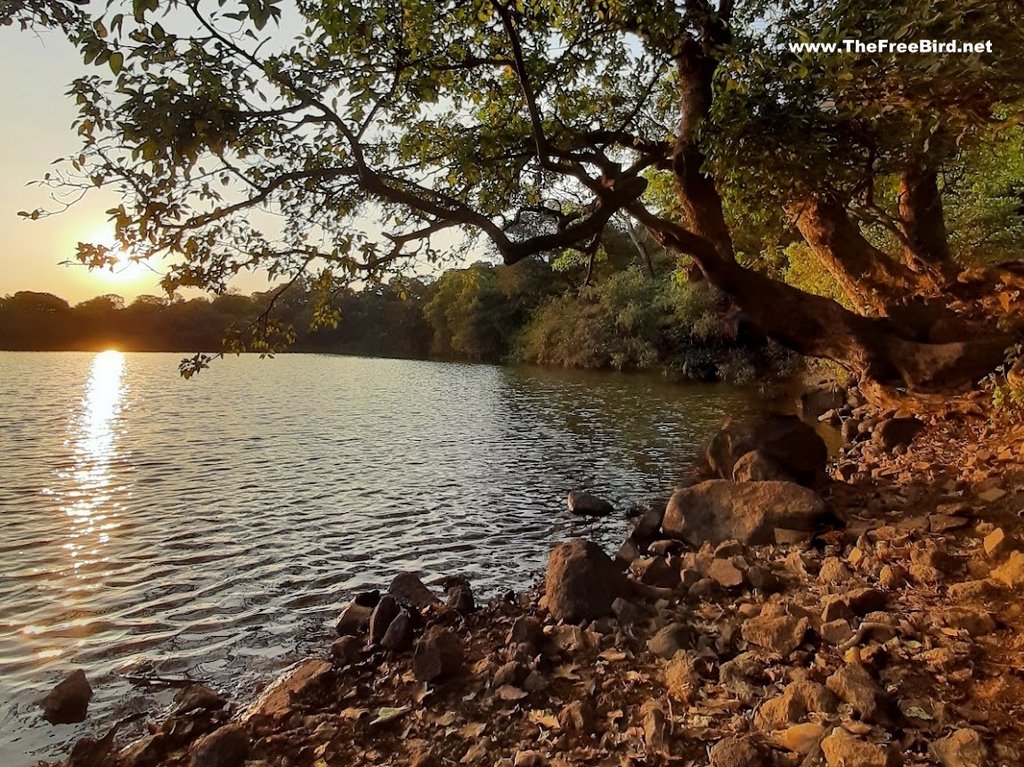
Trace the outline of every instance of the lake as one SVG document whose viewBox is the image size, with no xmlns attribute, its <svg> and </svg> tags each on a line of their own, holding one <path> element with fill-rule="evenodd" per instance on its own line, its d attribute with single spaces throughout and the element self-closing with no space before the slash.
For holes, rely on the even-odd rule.
<svg viewBox="0 0 1024 767">
<path fill-rule="evenodd" d="M 298 354 L 262 360 L 249 356 L 221 360 L 189 382 L 177 377 L 180 354 L 0 353 L 0 695 L 0 764 L 14 767 L 57 754 L 71 741 L 138 711 L 160 716 L 174 691 L 153 692 L 129 681 L 138 677 L 195 678 L 243 700 L 300 654 L 325 649 L 337 614 L 355 589 L 385 586 L 396 570 L 418 570 L 428 583 L 444 575 L 465 574 L 481 598 L 535 584 L 551 544 L 576 534 L 593 537 L 613 553 L 628 529 L 627 508 L 666 494 L 687 469 L 695 450 L 725 418 L 754 409 L 752 392 L 718 385 L 673 385 L 656 377 Z M 43 721 L 33 703 L 73 668 L 85 668 L 96 692 L 86 724 L 53 728 Z M 564 497 L 574 487 L 590 490 L 614 502 L 620 512 L 594 523 L 569 516 Z"/>
</svg>

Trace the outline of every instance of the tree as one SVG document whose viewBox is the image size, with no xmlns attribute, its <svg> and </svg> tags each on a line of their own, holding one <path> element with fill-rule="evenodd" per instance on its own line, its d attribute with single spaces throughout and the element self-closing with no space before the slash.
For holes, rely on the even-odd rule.
<svg viewBox="0 0 1024 767">
<path fill-rule="evenodd" d="M 155 0 L 134 0 L 130 8 L 77 26 L 69 33 L 87 61 L 108 65 L 114 77 L 86 76 L 72 85 L 84 146 L 59 183 L 118 187 L 126 202 L 111 212 L 120 248 L 140 257 L 171 256 L 165 287 L 200 286 L 221 293 L 232 275 L 254 267 L 293 281 L 309 269 L 326 269 L 343 279 L 377 279 L 413 258 L 439 259 L 441 233 L 485 236 L 507 264 L 570 249 L 593 255 L 614 216 L 627 216 L 667 249 L 686 256 L 764 332 L 799 353 L 836 360 L 869 382 L 927 393 L 962 386 L 990 370 L 1015 334 L 993 331 L 992 314 L 1013 302 L 988 298 L 1017 277 L 988 269 L 961 276 L 946 241 L 940 173 L 1005 114 L 1019 115 L 1024 77 L 1018 7 L 1000 0 L 916 0 L 884 8 L 861 0 L 748 0 L 592 0 L 583 4 L 543 0 L 351 0 L 326 4 L 303 2 L 283 13 L 276 0 L 245 0 L 241 8 L 193 0 L 168 2 L 159 14 Z M 757 268 L 765 225 L 800 237 L 846 292 L 855 311 L 773 279 Z M 789 52 L 787 40 L 840 40 L 846 37 L 908 41 L 920 38 L 993 40 L 992 51 L 961 56 L 849 56 Z M 898 243 L 899 253 L 886 253 L 867 235 L 881 228 Z M 280 228 L 263 227 L 251 212 L 268 208 L 284 217 Z M 277 22 L 302 29 L 293 45 L 271 31 Z M 82 260 L 103 265 L 112 255 L 102 248 L 83 248 Z M 736 242 L 751 242 L 747 260 L 737 259 Z M 664 200 L 667 179 L 676 198 Z"/>
</svg>

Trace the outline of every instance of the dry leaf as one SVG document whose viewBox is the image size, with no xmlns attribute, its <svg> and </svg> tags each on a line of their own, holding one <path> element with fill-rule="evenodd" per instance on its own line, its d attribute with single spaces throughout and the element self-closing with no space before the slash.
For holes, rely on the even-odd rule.
<svg viewBox="0 0 1024 767">
<path fill-rule="evenodd" d="M 576 670 L 576 666 L 560 666 L 552 672 L 552 677 L 556 679 L 562 679 L 570 681 L 577 681 L 580 679 L 579 675 L 575 673 Z"/>
<path fill-rule="evenodd" d="M 473 740 L 478 739 L 485 730 L 487 726 L 483 723 L 469 723 L 460 728 L 459 733 L 463 738 Z"/>
<path fill-rule="evenodd" d="M 520 700 L 524 698 L 528 695 L 525 691 L 517 687 L 510 685 L 502 685 L 497 691 L 497 695 L 501 700 L 510 701 Z"/>
<path fill-rule="evenodd" d="M 436 724 L 445 727 L 452 725 L 457 719 L 455 712 L 449 711 L 436 719 Z"/>
<path fill-rule="evenodd" d="M 411 710 L 411 706 L 404 706 L 400 707 L 382 707 L 378 712 L 377 718 L 372 721 L 370 725 L 384 724 L 395 720 Z"/>
<path fill-rule="evenodd" d="M 548 729 L 561 729 L 558 720 L 549 712 L 538 710 L 534 710 L 529 713 L 529 720 L 533 723 Z"/>
<path fill-rule="evenodd" d="M 460 761 L 464 764 L 468 764 L 482 759 L 486 757 L 488 753 L 488 747 L 489 743 L 486 741 L 482 741 L 470 746 L 470 747 Z"/>
<path fill-rule="evenodd" d="M 369 709 L 349 707 L 340 712 L 340 717 L 344 719 L 357 720 L 364 716 L 370 714 Z"/>
<path fill-rule="evenodd" d="M 599 654 L 599 657 L 605 660 L 614 662 L 625 660 L 627 657 L 626 653 L 619 651 L 609 649 Z"/>
</svg>

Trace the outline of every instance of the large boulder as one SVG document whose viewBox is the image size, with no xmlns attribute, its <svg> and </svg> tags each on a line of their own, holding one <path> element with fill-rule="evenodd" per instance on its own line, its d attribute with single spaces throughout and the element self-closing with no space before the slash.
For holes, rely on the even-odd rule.
<svg viewBox="0 0 1024 767">
<path fill-rule="evenodd" d="M 750 451 L 758 451 L 762 457 L 778 467 L 796 482 L 811 486 L 823 475 L 828 459 L 828 452 L 826 444 L 813 428 L 794 415 L 768 415 L 737 421 L 730 421 L 713 437 L 706 454 L 708 465 L 716 476 L 731 480 L 736 462 Z"/>
<path fill-rule="evenodd" d="M 627 579 L 614 563 L 595 542 L 575 539 L 568 542 L 556 545 L 550 553 L 545 582 L 545 591 L 548 610 L 557 619 L 572 623 L 604 617 L 612 613 L 612 604 L 617 598 L 626 596 L 629 590 Z"/>
<path fill-rule="evenodd" d="M 772 481 L 756 482 L 736 482 L 728 480 L 710 480 L 675 492 L 668 504 L 663 522 L 663 530 L 666 535 L 699 546 L 706 541 L 715 544 L 728 540 L 735 540 L 749 544 L 774 544 L 776 527 L 791 531 L 813 532 L 829 517 L 823 501 L 814 491 L 791 482 Z"/>
</svg>

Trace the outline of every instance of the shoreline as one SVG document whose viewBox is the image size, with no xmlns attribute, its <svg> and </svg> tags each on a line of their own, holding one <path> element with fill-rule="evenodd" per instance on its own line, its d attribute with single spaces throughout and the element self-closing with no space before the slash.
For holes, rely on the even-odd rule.
<svg viewBox="0 0 1024 767">
<path fill-rule="evenodd" d="M 995 429 L 978 418 L 933 419 L 905 444 L 886 445 L 887 419 L 859 404 L 840 417 L 850 441 L 829 465 L 831 477 L 819 492 L 830 512 L 845 523 L 784 542 L 731 542 L 697 545 L 663 535 L 665 520 L 632 550 L 623 546 L 618 573 L 631 557 L 629 588 L 599 558 L 566 550 L 560 570 L 551 563 L 545 586 L 471 610 L 471 586 L 450 579 L 447 602 L 406 578 L 386 627 L 371 624 L 388 595 L 357 597 L 351 628 L 319 657 L 303 661 L 241 712 L 209 690 L 184 691 L 176 714 L 130 745 L 115 744 L 115 737 L 80 742 L 64 764 L 110 767 L 379 764 L 438 765 L 710 764 L 715 767 L 940 765 L 954 767 L 1020 764 L 1024 756 L 1024 642 L 1020 641 L 1024 612 L 1009 596 L 1024 583 L 1024 555 L 1014 553 L 1021 524 L 1016 489 L 1024 478 L 1024 429 Z M 573 572 L 585 574 L 586 587 L 572 594 Z M 598 592 L 615 598 L 593 607 Z"/>
</svg>

